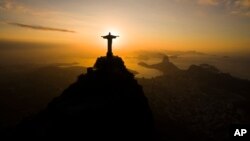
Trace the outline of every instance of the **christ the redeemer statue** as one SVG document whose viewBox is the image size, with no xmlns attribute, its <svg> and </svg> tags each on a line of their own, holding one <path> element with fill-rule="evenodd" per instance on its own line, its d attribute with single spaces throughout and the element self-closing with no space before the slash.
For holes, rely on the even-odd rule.
<svg viewBox="0 0 250 141">
<path fill-rule="evenodd" d="M 110 31 L 109 34 L 105 36 L 102 36 L 103 38 L 108 40 L 108 46 L 107 57 L 112 57 L 113 56 L 112 49 L 112 40 L 116 38 L 116 37 L 120 37 L 118 36 L 111 35 Z"/>
</svg>

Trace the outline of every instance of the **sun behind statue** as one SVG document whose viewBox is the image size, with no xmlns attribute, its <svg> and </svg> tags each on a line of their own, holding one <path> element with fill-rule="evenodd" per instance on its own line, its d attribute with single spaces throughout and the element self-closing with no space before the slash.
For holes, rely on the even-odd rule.
<svg viewBox="0 0 250 141">
<path fill-rule="evenodd" d="M 112 40 L 116 38 L 116 37 L 120 37 L 118 36 L 116 36 L 112 35 L 109 31 L 109 34 L 105 36 L 102 36 L 103 38 L 108 40 L 108 44 L 107 57 L 110 58 L 113 56 L 112 49 Z"/>
</svg>

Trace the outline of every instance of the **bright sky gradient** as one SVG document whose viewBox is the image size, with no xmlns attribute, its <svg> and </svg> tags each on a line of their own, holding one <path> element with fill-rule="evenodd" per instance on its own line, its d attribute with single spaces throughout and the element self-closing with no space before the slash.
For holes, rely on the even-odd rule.
<svg viewBox="0 0 250 141">
<path fill-rule="evenodd" d="M 94 50 L 99 48 L 106 47 L 106 41 L 99 36 L 105 35 L 110 31 L 121 36 L 116 40 L 114 46 L 120 49 L 145 49 L 194 50 L 207 52 L 240 51 L 250 51 L 250 0 L 0 0 L 0 40 L 23 41 L 33 42 L 60 43 L 70 44 L 80 46 L 89 46 Z"/>
</svg>

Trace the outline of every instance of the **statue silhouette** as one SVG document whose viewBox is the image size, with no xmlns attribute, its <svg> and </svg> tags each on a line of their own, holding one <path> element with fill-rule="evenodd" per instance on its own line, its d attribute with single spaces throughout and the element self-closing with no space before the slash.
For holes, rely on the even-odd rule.
<svg viewBox="0 0 250 141">
<path fill-rule="evenodd" d="M 126 67 L 121 57 L 112 55 L 112 39 L 119 37 L 109 34 L 107 36 L 103 36 L 103 38 L 108 40 L 108 49 L 107 56 L 98 58 L 93 68 L 88 68 L 86 74 L 81 74 L 76 81 L 64 90 L 62 94 L 51 101 L 45 109 L 38 114 L 21 122 L 13 132 L 13 136 L 21 138 L 55 138 L 62 139 L 66 138 L 88 140 L 129 140 L 133 139 L 138 140 L 152 140 L 154 131 L 153 116 L 146 97 L 145 97 L 142 86 L 137 81 L 134 76 Z"/>
<path fill-rule="evenodd" d="M 120 37 L 118 36 L 111 35 L 110 31 L 109 34 L 105 36 L 102 36 L 103 38 L 108 40 L 108 46 L 107 57 L 112 57 L 113 56 L 112 49 L 112 40 L 116 38 L 116 37 Z"/>
</svg>

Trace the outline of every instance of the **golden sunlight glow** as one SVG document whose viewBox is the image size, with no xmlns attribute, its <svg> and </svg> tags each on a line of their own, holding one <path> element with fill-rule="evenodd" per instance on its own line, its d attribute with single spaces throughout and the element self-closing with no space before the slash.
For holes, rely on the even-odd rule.
<svg viewBox="0 0 250 141">
<path fill-rule="evenodd" d="M 120 29 L 116 28 L 106 28 L 104 29 L 103 29 L 99 31 L 98 32 L 98 37 L 104 36 L 109 34 L 109 32 L 113 35 L 118 36 L 120 36 L 113 40 L 113 50 L 119 50 L 124 46 L 123 41 L 125 40 L 124 38 L 124 34 Z M 107 40 L 100 38 L 98 39 L 99 41 L 97 46 L 101 46 L 101 47 L 106 49 L 107 47 Z M 93 42 L 95 42 L 94 40 Z"/>
<path fill-rule="evenodd" d="M 227 9 L 221 10 L 214 10 L 217 5 L 210 5 L 209 9 L 200 3 L 194 4 L 188 1 L 165 1 L 159 0 L 145 1 L 143 4 L 138 1 L 116 1 L 118 2 L 104 1 L 69 1 L 63 0 L 56 4 L 54 9 L 50 7 L 44 1 L 34 2 L 25 0 L 21 1 L 14 0 L 10 3 L 17 6 L 8 9 L 0 8 L 0 24 L 0 40 L 39 42 L 55 43 L 76 45 L 88 50 L 92 50 L 93 52 L 106 50 L 107 41 L 100 37 L 106 35 L 110 32 L 114 35 L 121 36 L 113 40 L 114 51 L 151 50 L 171 49 L 172 50 L 193 50 L 209 52 L 224 51 L 250 51 L 250 39 L 249 17 L 243 17 L 244 13 L 240 15 L 235 15 L 225 14 Z M 18 9 L 19 3 L 26 11 Z"/>
</svg>

